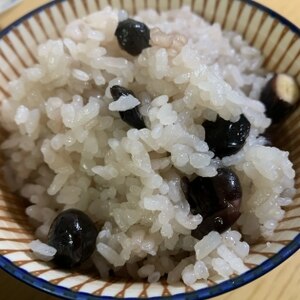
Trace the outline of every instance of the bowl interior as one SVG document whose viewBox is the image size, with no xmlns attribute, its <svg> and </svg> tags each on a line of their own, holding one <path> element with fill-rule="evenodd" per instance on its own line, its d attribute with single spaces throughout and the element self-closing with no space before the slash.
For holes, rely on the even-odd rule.
<svg viewBox="0 0 300 300">
<path fill-rule="evenodd" d="M 264 65 L 267 69 L 277 72 L 285 72 L 295 77 L 300 85 L 300 47 L 299 30 L 282 18 L 258 5 L 246 1 L 218 0 L 207 1 L 203 0 L 169 1 L 150 0 L 146 1 L 111 1 L 97 0 L 86 1 L 68 0 L 49 4 L 20 20 L 13 26 L 5 30 L 2 34 L 0 42 L 0 101 L 10 96 L 7 86 L 8 82 L 18 77 L 25 67 L 33 65 L 36 61 L 36 49 L 38 44 L 50 38 L 54 39 L 59 37 L 66 24 L 72 20 L 86 15 L 109 5 L 125 9 L 133 15 L 138 9 L 149 8 L 164 10 L 178 8 L 185 4 L 191 6 L 192 10 L 204 17 L 208 22 L 219 22 L 224 30 L 236 30 L 252 45 L 261 50 L 264 55 Z M 107 282 L 103 281 L 93 272 L 88 271 L 83 273 L 58 271 L 50 264 L 36 260 L 32 255 L 27 244 L 34 238 L 33 229 L 23 211 L 27 203 L 11 192 L 10 193 L 1 175 L 0 183 L 0 252 L 2 259 L 0 265 L 18 277 L 37 286 L 59 295 L 75 297 L 74 292 L 82 292 L 97 296 L 126 297 L 147 297 L 176 295 L 215 285 L 219 281 L 198 282 L 191 287 L 180 284 L 172 286 L 163 281 L 154 284 L 118 281 L 117 279 Z M 225 284 L 200 291 L 197 295 L 202 297 L 215 295 L 238 286 L 260 275 L 283 260 L 299 247 L 300 217 L 300 109 L 298 108 L 293 114 L 278 130 L 278 137 L 277 144 L 283 149 L 290 151 L 290 158 L 293 162 L 296 173 L 296 187 L 297 191 L 292 205 L 286 208 L 286 214 L 275 233 L 274 237 L 268 246 L 262 241 L 252 246 L 247 264 L 250 268 L 254 268 L 273 257 L 277 258 L 270 262 L 265 271 L 255 272 L 250 271 L 246 277 L 240 276 Z M 50 285 L 38 279 L 44 279 L 54 285 Z M 5 133 L 0 132 L 1 139 L 5 139 Z M 0 162 L 3 163 L 3 157 L 0 157 Z M 273 255 L 281 251 L 279 256 Z M 30 274 L 39 278 L 35 279 Z M 60 289 L 55 286 L 65 287 Z"/>
</svg>

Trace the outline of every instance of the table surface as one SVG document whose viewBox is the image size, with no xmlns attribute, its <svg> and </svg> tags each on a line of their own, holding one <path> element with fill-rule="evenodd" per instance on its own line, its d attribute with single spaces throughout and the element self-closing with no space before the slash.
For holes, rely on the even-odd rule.
<svg viewBox="0 0 300 300">
<path fill-rule="evenodd" d="M 259 300 L 295 300 L 300 299 L 299 287 L 300 283 L 300 251 L 277 268 L 261 278 L 239 289 L 215 298 L 217 300 L 250 300 L 254 299 Z M 19 299 L 26 300 L 34 300 L 38 299 L 49 300 L 55 300 L 56 298 L 42 293 L 14 279 L 2 271 L 0 271 L 0 299 L 11 300 Z M 259 2 L 277 11 L 284 16 L 300 27 L 300 0 L 290 0 L 286 1 L 280 0 L 256 0 Z M 42 0 L 24 0 L 21 4 L 4 13 L 0 18 L 0 28 L 3 28 L 22 15 L 36 7 L 48 1 Z"/>
</svg>

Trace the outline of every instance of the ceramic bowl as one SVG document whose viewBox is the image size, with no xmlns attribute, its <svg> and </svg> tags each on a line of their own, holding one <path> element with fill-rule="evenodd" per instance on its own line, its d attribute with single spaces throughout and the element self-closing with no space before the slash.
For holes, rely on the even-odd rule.
<svg viewBox="0 0 300 300">
<path fill-rule="evenodd" d="M 2 177 L 0 179 L 0 267 L 20 280 L 54 295 L 71 299 L 92 299 L 120 297 L 129 298 L 164 297 L 199 299 L 210 297 L 229 291 L 253 280 L 268 272 L 292 255 L 300 246 L 300 108 L 282 125 L 278 134 L 278 144 L 284 149 L 290 151 L 290 158 L 293 162 L 296 172 L 296 186 L 297 192 L 292 205 L 286 208 L 286 213 L 270 243 L 259 242 L 252 246 L 247 263 L 250 271 L 223 282 L 199 282 L 188 288 L 185 284 L 169 285 L 164 281 L 151 284 L 141 282 L 121 281 L 114 279 L 105 282 L 92 273 L 64 272 L 56 269 L 50 264 L 36 260 L 29 249 L 28 243 L 34 238 L 33 231 L 24 212 L 26 203 L 8 190 Z M 236 30 L 252 45 L 261 50 L 264 56 L 264 67 L 275 72 L 286 72 L 296 78 L 300 84 L 300 30 L 284 18 L 269 9 L 251 1 L 231 0 L 163 0 L 131 1 L 113 0 L 109 1 L 101 0 L 67 0 L 65 1 L 54 1 L 37 9 L 18 20 L 0 33 L 0 100 L 9 96 L 7 85 L 8 81 L 17 78 L 24 67 L 34 64 L 37 45 L 49 38 L 54 39 L 59 37 L 66 24 L 76 18 L 84 16 L 108 5 L 125 9 L 131 13 L 143 8 L 154 8 L 160 11 L 187 5 L 191 6 L 192 10 L 204 17 L 208 22 L 219 22 L 224 30 Z"/>
</svg>

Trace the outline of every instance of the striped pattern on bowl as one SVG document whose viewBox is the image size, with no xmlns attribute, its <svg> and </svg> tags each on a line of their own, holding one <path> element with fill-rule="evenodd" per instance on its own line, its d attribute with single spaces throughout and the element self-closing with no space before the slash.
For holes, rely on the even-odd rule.
<svg viewBox="0 0 300 300">
<path fill-rule="evenodd" d="M 254 279 L 276 266 L 300 247 L 300 108 L 280 128 L 278 144 L 284 149 L 290 151 L 290 157 L 294 164 L 296 172 L 296 187 L 297 191 L 293 204 L 287 208 L 287 212 L 268 247 L 262 242 L 253 246 L 247 261 L 248 267 L 257 269 L 218 285 L 219 279 L 205 283 L 199 282 L 190 287 L 180 284 L 172 287 L 165 282 L 151 284 L 145 283 L 122 282 L 117 280 L 107 282 L 103 281 L 95 274 L 68 273 L 55 269 L 53 265 L 41 262 L 34 259 L 27 244 L 33 239 L 33 230 L 28 221 L 24 211 L 25 203 L 15 195 L 9 192 L 2 177 L 0 180 L 0 255 L 0 266 L 21 279 L 34 285 L 57 295 L 74 298 L 80 295 L 80 299 L 92 299 L 96 296 L 125 297 L 149 297 L 179 295 L 183 293 L 191 292 L 191 296 L 204 297 L 213 296 L 241 285 Z M 54 39 L 59 37 L 66 24 L 71 21 L 103 8 L 108 5 L 119 8 L 123 8 L 133 15 L 138 9 L 151 8 L 159 10 L 175 9 L 183 5 L 190 5 L 193 11 L 201 15 L 210 22 L 219 22 L 224 30 L 234 30 L 242 34 L 249 43 L 262 51 L 265 57 L 264 66 L 269 70 L 288 73 L 296 78 L 300 84 L 300 47 L 299 30 L 288 23 L 273 13 L 270 14 L 259 6 L 248 1 L 228 0 L 147 0 L 143 1 L 105 0 L 70 0 L 68 1 L 56 1 L 47 5 L 24 18 L 3 32 L 0 42 L 0 100 L 9 97 L 8 82 L 18 77 L 23 69 L 35 63 L 37 45 L 49 38 Z M 192 292 L 201 289 L 197 292 Z"/>
</svg>

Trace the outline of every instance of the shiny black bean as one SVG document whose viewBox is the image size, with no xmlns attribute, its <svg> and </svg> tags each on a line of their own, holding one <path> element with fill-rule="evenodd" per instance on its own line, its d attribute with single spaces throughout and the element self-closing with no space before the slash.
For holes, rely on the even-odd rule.
<svg viewBox="0 0 300 300">
<path fill-rule="evenodd" d="M 128 19 L 121 22 L 120 21 L 116 30 L 115 35 L 117 37 L 120 47 L 128 53 L 135 56 L 140 54 L 143 49 L 150 47 L 150 31 L 148 27 L 143 23 L 136 21 L 132 19 L 128 18 Z"/>
<path fill-rule="evenodd" d="M 242 198 L 242 190 L 240 182 L 238 177 L 231 169 L 227 168 L 220 168 L 216 171 L 218 172 L 216 176 L 211 179 L 213 183 L 213 187 L 215 191 L 216 196 L 217 196 L 220 207 L 226 207 L 228 202 L 230 202 L 230 203 Z"/>
<path fill-rule="evenodd" d="M 192 230 L 191 235 L 196 238 L 200 240 L 201 239 L 210 232 L 212 231 L 216 231 L 220 233 L 224 232 L 225 231 L 233 225 L 240 216 L 240 213 L 238 209 L 234 206 L 229 204 L 227 207 L 220 210 L 210 216 L 206 217 L 200 225 L 194 230 Z"/>
<path fill-rule="evenodd" d="M 217 210 L 223 208 L 227 207 L 228 202 L 232 202 L 236 200 L 242 198 L 242 192 L 240 182 L 238 177 L 233 171 L 228 168 L 219 168 L 217 171 L 217 175 L 213 177 L 201 177 L 199 176 L 189 183 L 186 177 L 182 183 L 182 187 L 184 183 L 184 192 L 187 199 L 190 205 L 192 213 L 196 214 L 200 213 L 204 217 L 213 213 Z"/>
<path fill-rule="evenodd" d="M 250 123 L 244 115 L 242 114 L 237 122 L 232 122 L 225 120 L 218 116 L 216 121 L 206 121 L 202 124 L 205 130 L 205 139 L 210 149 L 217 157 L 221 158 L 235 154 L 241 150 L 245 143 L 250 131 Z"/>
<path fill-rule="evenodd" d="M 59 214 L 52 223 L 48 236 L 48 244 L 56 249 L 57 252 L 54 258 L 54 263 L 63 268 L 71 268 L 79 265 L 90 257 L 94 251 L 96 246 L 96 240 L 98 232 L 92 220 L 83 212 L 75 209 L 69 209 Z"/>
<path fill-rule="evenodd" d="M 201 214 L 203 218 L 204 218 L 213 213 L 219 208 L 218 198 L 215 191 L 212 179 L 207 177 L 197 177 L 192 181 L 190 182 L 187 188 L 187 199 L 190 206 L 190 210 L 192 214 Z"/>
<path fill-rule="evenodd" d="M 146 127 L 143 117 L 140 112 L 139 110 L 139 106 L 137 106 L 132 109 L 130 109 L 126 111 L 121 111 L 119 112 L 121 119 L 129 125 L 134 128 L 141 129 Z M 110 91 L 112 96 L 115 101 L 119 99 L 122 96 L 126 96 L 131 95 L 135 97 L 134 93 L 132 91 L 120 86 L 116 85 L 111 87 Z"/>
<path fill-rule="evenodd" d="M 224 231 L 234 224 L 237 219 L 240 215 L 239 210 L 242 197 L 242 188 L 238 176 L 233 171 L 228 168 L 219 168 L 216 176 L 212 177 L 196 177 L 193 181 L 189 182 L 186 178 L 183 179 L 182 184 L 182 189 L 190 206 L 190 210 L 192 214 L 201 214 L 203 221 L 192 233 L 193 237 L 201 238 L 206 234 L 213 230 L 220 232 Z"/>
</svg>

